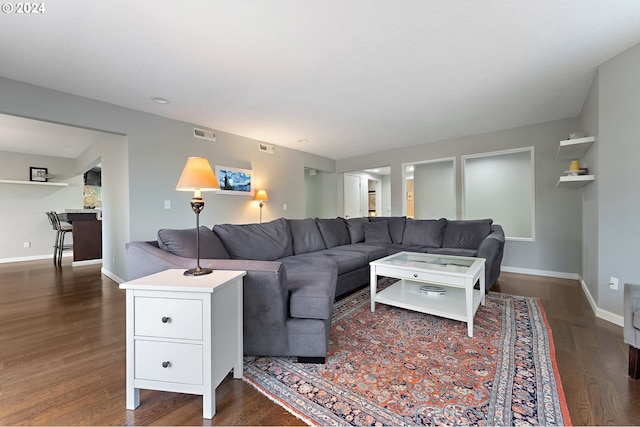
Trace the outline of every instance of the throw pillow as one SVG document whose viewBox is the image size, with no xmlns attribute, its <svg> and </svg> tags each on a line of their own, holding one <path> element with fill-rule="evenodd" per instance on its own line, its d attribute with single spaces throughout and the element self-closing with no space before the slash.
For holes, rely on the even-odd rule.
<svg viewBox="0 0 640 427">
<path fill-rule="evenodd" d="M 196 228 L 179 230 L 167 229 L 160 229 L 158 232 L 158 244 L 160 248 L 177 256 L 188 258 L 197 258 L 196 232 Z M 222 243 L 212 231 L 206 227 L 200 225 L 199 241 L 200 239 L 200 259 L 229 259 L 229 255 Z"/>
<path fill-rule="evenodd" d="M 399 244 L 402 243 L 404 229 L 405 227 L 405 222 L 407 218 L 404 216 L 389 216 L 387 217 L 369 217 L 369 221 L 372 222 L 387 221 L 388 223 L 389 233 L 393 243 Z"/>
<path fill-rule="evenodd" d="M 364 224 L 365 243 L 370 244 L 388 244 L 392 242 L 389 231 L 388 222 L 386 221 L 378 221 Z"/>
<path fill-rule="evenodd" d="M 480 244 L 491 232 L 492 219 L 480 219 L 478 220 L 462 220 L 448 221 L 444 232 L 443 243 L 443 247 L 473 249 L 478 249 Z"/>
<path fill-rule="evenodd" d="M 342 218 L 328 219 L 324 219 L 316 218 L 315 220 L 322 235 L 327 249 L 338 246 L 350 244 L 351 242 L 348 230 L 344 220 Z"/>
<path fill-rule="evenodd" d="M 351 243 L 359 243 L 364 242 L 365 238 L 363 225 L 368 223 L 368 218 L 350 218 L 344 220 L 347 226 L 351 241 Z"/>
<path fill-rule="evenodd" d="M 430 220 L 416 220 L 409 218 L 407 218 L 403 234 L 402 243 L 404 245 L 417 245 L 438 248 L 442 246 L 443 233 L 446 223 L 446 219 Z"/>
<path fill-rule="evenodd" d="M 294 255 L 298 254 L 302 254 L 310 252 L 314 252 L 326 249 L 324 241 L 316 223 L 311 217 L 306 219 L 287 219 L 291 232 Z"/>
<path fill-rule="evenodd" d="M 283 218 L 280 218 L 269 222 L 258 224 L 219 224 L 214 226 L 213 230 L 223 243 L 229 254 L 232 259 L 241 259 L 271 261 L 288 256 L 293 255 L 293 248 L 289 226 L 287 220 Z"/>
</svg>

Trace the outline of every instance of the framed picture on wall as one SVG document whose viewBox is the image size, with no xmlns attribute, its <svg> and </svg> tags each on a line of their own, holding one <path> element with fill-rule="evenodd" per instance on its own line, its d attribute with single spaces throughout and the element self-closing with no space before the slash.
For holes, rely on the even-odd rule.
<svg viewBox="0 0 640 427">
<path fill-rule="evenodd" d="M 30 181 L 41 182 L 48 182 L 48 168 L 36 167 L 30 167 Z"/>
<path fill-rule="evenodd" d="M 238 195 L 249 196 L 253 197 L 253 191 L 252 170 L 242 169 L 224 166 L 216 166 L 215 171 L 220 187 L 218 194 Z"/>
</svg>

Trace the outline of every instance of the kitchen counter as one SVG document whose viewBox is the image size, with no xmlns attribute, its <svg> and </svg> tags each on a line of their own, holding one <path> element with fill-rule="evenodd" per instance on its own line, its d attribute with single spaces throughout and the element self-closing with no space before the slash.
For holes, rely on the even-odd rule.
<svg viewBox="0 0 640 427">
<path fill-rule="evenodd" d="M 73 227 L 73 262 L 96 260 L 102 259 L 102 211 L 98 209 L 65 209 L 65 211 L 58 214 L 60 221 L 71 223 Z"/>
</svg>

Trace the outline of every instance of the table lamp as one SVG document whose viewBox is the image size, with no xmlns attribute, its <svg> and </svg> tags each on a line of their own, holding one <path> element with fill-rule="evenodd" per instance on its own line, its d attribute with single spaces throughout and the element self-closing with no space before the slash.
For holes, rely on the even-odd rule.
<svg viewBox="0 0 640 427">
<path fill-rule="evenodd" d="M 196 229 L 197 263 L 196 267 L 183 272 L 185 276 L 198 276 L 212 273 L 212 269 L 200 267 L 199 220 L 199 215 L 204 207 L 204 202 L 201 196 L 201 191 L 213 191 L 221 189 L 215 176 L 207 159 L 200 157 L 189 157 L 187 160 L 175 190 L 182 191 L 193 191 L 194 195 L 190 202 L 192 209 L 196 215 Z"/>
<path fill-rule="evenodd" d="M 266 190 L 260 189 L 262 190 L 258 190 L 255 194 L 254 199 L 259 201 L 260 213 L 260 224 L 262 221 L 262 209 L 264 205 L 263 201 L 264 202 L 269 200 L 267 195 Z"/>
</svg>

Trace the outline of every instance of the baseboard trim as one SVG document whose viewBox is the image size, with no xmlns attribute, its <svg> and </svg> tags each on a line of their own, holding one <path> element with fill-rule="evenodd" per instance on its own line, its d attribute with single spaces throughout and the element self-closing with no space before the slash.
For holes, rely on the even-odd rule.
<svg viewBox="0 0 640 427">
<path fill-rule="evenodd" d="M 74 267 L 79 266 L 92 265 L 96 264 L 100 264 L 102 263 L 102 259 L 91 259 L 93 260 L 74 261 L 72 262 L 72 266 Z"/>
<path fill-rule="evenodd" d="M 53 258 L 52 254 L 48 254 L 44 255 L 39 255 L 23 257 L 8 258 L 0 259 L 0 263 L 5 263 L 22 262 L 33 261 L 37 260 L 50 259 L 53 263 Z M 70 257 L 73 255 L 69 253 L 67 254 L 62 256 L 65 257 Z"/>
<path fill-rule="evenodd" d="M 514 267 L 502 266 L 500 271 L 507 272 L 548 277 L 567 279 L 578 280 L 583 291 L 596 317 L 600 318 L 623 328 L 624 321 L 624 317 L 598 307 L 586 284 L 580 275 L 575 273 L 569 273 L 549 271 L 543 270 L 529 269 Z"/>
<path fill-rule="evenodd" d="M 609 322 L 617 325 L 623 328 L 624 322 L 624 317 L 606 310 L 601 309 L 597 305 L 586 284 L 582 278 L 579 278 L 579 282 L 584 293 L 596 317 L 600 318 Z"/>
<path fill-rule="evenodd" d="M 125 282 L 125 280 L 124 280 L 113 273 L 111 271 L 107 270 L 103 267 L 101 269 L 101 273 L 117 283 L 120 284 Z"/>
<path fill-rule="evenodd" d="M 550 271 L 542 270 L 521 268 L 515 267 L 502 266 L 500 271 L 515 273 L 557 278 L 579 280 L 579 275 L 575 273 L 570 273 Z"/>
</svg>

